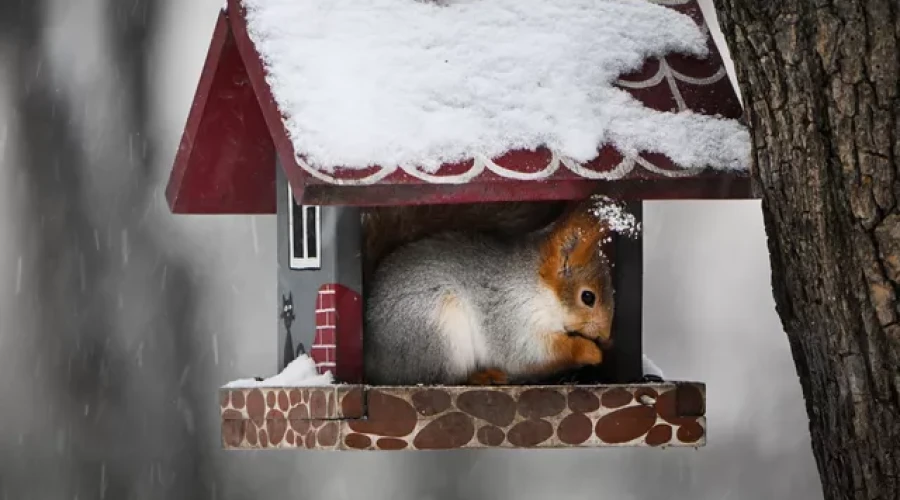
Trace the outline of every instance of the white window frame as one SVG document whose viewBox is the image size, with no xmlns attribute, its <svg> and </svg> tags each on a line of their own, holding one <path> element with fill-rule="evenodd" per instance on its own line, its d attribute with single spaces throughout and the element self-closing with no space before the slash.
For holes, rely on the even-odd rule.
<svg viewBox="0 0 900 500">
<path fill-rule="evenodd" d="M 308 240 L 304 237 L 302 243 L 303 247 L 302 252 L 305 257 L 299 258 L 295 258 L 294 245 L 294 218 L 293 209 L 294 199 L 292 189 L 289 183 L 287 191 L 288 195 L 287 203 L 288 207 L 288 238 L 289 268 L 298 270 L 321 269 L 321 251 L 322 243 L 321 214 L 321 207 L 316 205 L 301 205 L 301 223 L 304 227 L 308 224 L 307 215 L 307 208 L 312 207 L 315 209 L 315 233 L 316 253 L 315 257 L 309 257 L 308 244 Z M 307 231 L 303 231 L 304 236 Z"/>
</svg>

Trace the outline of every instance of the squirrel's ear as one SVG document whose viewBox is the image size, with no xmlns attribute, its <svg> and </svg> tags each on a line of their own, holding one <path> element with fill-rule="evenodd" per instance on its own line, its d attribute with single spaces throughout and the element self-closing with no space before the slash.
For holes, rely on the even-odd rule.
<svg viewBox="0 0 900 500">
<path fill-rule="evenodd" d="M 601 255 L 601 243 L 607 232 L 607 225 L 586 212 L 581 212 L 571 223 L 572 238 L 576 240 L 570 252 L 569 261 L 575 266 L 584 266 L 596 261 Z"/>
<path fill-rule="evenodd" d="M 565 276 L 569 274 L 572 268 L 586 265 L 601 257 L 601 244 L 608 231 L 607 225 L 595 218 L 586 210 L 578 208 L 561 218 L 549 234 L 544 244 L 543 252 L 545 256 L 545 263 L 557 269 L 558 273 Z"/>
</svg>

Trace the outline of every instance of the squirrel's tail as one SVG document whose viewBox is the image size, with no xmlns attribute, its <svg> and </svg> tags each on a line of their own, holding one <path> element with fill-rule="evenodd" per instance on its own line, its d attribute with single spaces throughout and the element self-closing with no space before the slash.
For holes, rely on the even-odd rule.
<svg viewBox="0 0 900 500">
<path fill-rule="evenodd" d="M 364 275 L 369 275 L 384 257 L 400 246 L 437 233 L 452 231 L 515 235 L 543 228 L 555 220 L 566 208 L 567 202 L 496 202 L 490 203 L 372 207 L 363 210 L 362 221 L 364 236 Z"/>
</svg>

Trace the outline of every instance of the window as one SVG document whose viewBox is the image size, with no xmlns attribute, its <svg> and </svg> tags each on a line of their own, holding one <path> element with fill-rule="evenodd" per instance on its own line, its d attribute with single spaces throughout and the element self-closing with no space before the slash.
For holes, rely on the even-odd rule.
<svg viewBox="0 0 900 500">
<path fill-rule="evenodd" d="M 292 190 L 288 183 L 288 216 L 289 250 L 290 254 L 289 265 L 290 269 L 321 269 L 321 208 L 318 206 L 298 204 L 294 198 Z"/>
</svg>

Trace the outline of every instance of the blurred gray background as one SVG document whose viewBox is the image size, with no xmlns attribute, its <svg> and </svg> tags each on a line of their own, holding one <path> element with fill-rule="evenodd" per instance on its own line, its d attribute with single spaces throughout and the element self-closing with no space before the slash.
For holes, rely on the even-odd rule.
<svg viewBox="0 0 900 500">
<path fill-rule="evenodd" d="M 646 267 L 645 342 L 648 353 L 671 377 L 707 381 L 709 445 L 702 449 L 665 449 L 416 452 L 412 453 L 226 452 L 219 449 L 217 386 L 235 378 L 275 373 L 275 216 L 171 216 L 162 194 L 222 0 L 166 1 L 134 0 L 0 0 L 0 499 L 398 499 L 811 499 L 822 498 L 811 453 L 803 403 L 787 342 L 774 311 L 764 234 L 758 202 L 656 202 L 646 204 Z M 711 6 L 703 5 L 722 47 Z"/>
</svg>

